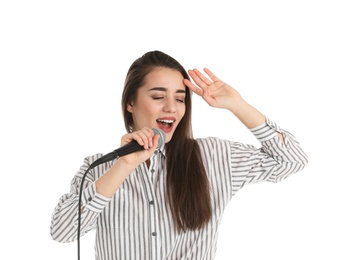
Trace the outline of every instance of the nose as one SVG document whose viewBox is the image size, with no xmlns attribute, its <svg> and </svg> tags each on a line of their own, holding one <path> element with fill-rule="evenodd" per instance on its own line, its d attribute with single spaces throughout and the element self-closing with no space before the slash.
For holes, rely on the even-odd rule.
<svg viewBox="0 0 341 260">
<path fill-rule="evenodd" d="M 177 102 L 173 99 L 167 98 L 164 103 L 163 111 L 165 112 L 172 113 L 176 112 L 176 106 L 175 102 Z"/>
</svg>

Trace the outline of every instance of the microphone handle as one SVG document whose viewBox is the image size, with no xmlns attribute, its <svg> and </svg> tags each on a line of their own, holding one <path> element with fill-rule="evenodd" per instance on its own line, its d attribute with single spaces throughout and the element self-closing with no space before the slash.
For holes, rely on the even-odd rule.
<svg viewBox="0 0 341 260">
<path fill-rule="evenodd" d="M 128 154 L 135 153 L 133 152 L 144 150 L 144 147 L 139 145 L 135 140 L 134 141 L 123 146 L 105 155 L 98 159 L 90 165 L 90 168 L 93 168 L 99 165 L 100 164 L 110 161 Z"/>
<path fill-rule="evenodd" d="M 89 168 L 91 169 L 101 164 L 114 159 L 119 157 L 119 156 L 116 150 L 114 150 L 114 151 L 103 156 L 98 159 L 91 164 Z"/>
<path fill-rule="evenodd" d="M 90 170 L 91 169 L 101 164 L 115 159 L 119 157 L 142 150 L 144 150 L 144 147 L 139 145 L 135 139 L 134 141 L 123 146 L 117 149 L 112 152 L 105 155 L 98 159 L 89 166 Z M 160 135 L 157 148 L 159 148 L 164 144 L 166 137 L 164 132 L 160 129 L 153 129 L 154 133 Z"/>
</svg>

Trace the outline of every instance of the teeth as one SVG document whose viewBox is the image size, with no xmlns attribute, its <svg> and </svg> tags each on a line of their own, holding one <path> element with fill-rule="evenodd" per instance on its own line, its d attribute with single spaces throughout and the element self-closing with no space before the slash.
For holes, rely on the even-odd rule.
<svg viewBox="0 0 341 260">
<path fill-rule="evenodd" d="M 165 123 L 169 123 L 169 124 L 174 122 L 174 120 L 157 120 L 157 121 Z"/>
</svg>

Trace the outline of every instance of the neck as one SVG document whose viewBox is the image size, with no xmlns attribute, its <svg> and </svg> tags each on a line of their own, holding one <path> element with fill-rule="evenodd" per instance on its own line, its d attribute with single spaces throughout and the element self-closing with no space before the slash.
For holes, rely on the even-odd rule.
<svg viewBox="0 0 341 260">
<path fill-rule="evenodd" d="M 149 169 L 150 165 L 150 159 L 149 159 L 145 161 L 146 165 L 147 165 L 147 169 Z"/>
</svg>

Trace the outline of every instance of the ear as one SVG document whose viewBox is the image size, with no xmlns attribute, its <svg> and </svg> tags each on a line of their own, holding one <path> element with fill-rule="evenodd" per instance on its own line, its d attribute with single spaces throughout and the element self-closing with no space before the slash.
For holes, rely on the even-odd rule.
<svg viewBox="0 0 341 260">
<path fill-rule="evenodd" d="M 131 103 L 129 104 L 127 104 L 126 110 L 131 113 L 133 112 L 133 104 Z"/>
</svg>

